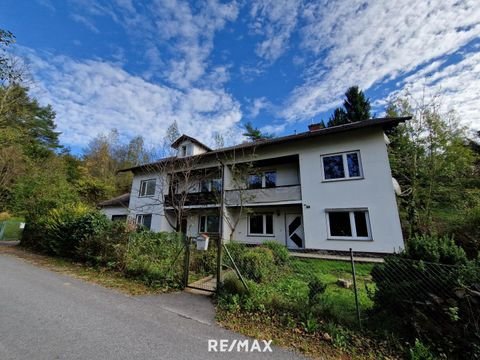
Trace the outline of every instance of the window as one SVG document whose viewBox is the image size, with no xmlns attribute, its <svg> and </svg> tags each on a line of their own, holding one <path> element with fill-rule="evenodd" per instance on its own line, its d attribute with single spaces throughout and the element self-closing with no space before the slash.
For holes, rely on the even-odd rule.
<svg viewBox="0 0 480 360">
<path fill-rule="evenodd" d="M 111 218 L 112 221 L 118 221 L 125 222 L 127 219 L 127 215 L 112 215 Z"/>
<path fill-rule="evenodd" d="M 149 230 L 151 229 L 152 214 L 140 214 L 136 216 L 136 224 L 139 226 L 141 226 Z"/>
<path fill-rule="evenodd" d="M 266 171 L 257 174 L 253 174 L 249 175 L 248 180 L 248 188 L 250 189 L 271 188 L 276 187 L 276 171 Z"/>
<path fill-rule="evenodd" d="M 274 236 L 273 225 L 273 214 L 256 214 L 249 216 L 248 229 L 248 234 L 251 235 Z"/>
<path fill-rule="evenodd" d="M 340 154 L 334 154 L 330 155 L 322 156 L 322 160 L 324 180 L 347 179 L 351 179 L 360 178 L 363 176 L 361 168 L 360 155 L 359 150 L 354 152 L 348 152 Z"/>
<path fill-rule="evenodd" d="M 367 210 L 328 210 L 327 213 L 328 237 L 331 239 L 364 240 L 371 240 L 371 234 L 369 220 L 369 215 Z"/>
<path fill-rule="evenodd" d="M 145 180 L 141 181 L 140 186 L 139 196 L 142 197 L 148 196 L 152 196 L 155 194 L 156 180 L 154 179 L 148 179 L 150 180 Z"/>
<path fill-rule="evenodd" d="M 185 144 L 187 145 L 182 145 L 180 148 L 180 156 L 183 157 L 189 156 L 192 155 L 192 145 L 190 144 Z"/>
<path fill-rule="evenodd" d="M 200 217 L 199 228 L 199 232 L 202 233 L 218 233 L 219 231 L 219 216 L 215 215 L 203 215 L 201 216 Z"/>
<path fill-rule="evenodd" d="M 208 180 L 204 180 L 200 181 L 200 191 L 203 192 L 221 192 L 222 186 L 221 180 L 219 179 L 210 179 Z"/>
</svg>

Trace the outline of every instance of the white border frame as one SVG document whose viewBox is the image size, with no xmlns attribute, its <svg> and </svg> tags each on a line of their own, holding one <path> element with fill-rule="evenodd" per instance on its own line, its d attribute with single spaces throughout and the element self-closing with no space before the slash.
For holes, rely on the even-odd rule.
<svg viewBox="0 0 480 360">
<path fill-rule="evenodd" d="M 261 213 L 259 214 L 249 214 L 247 217 L 247 236 L 252 237 L 275 237 L 274 213 Z M 251 233 L 250 228 L 250 217 L 253 216 L 262 216 L 263 218 L 263 233 Z M 268 215 L 272 216 L 272 229 L 273 233 L 269 234 L 265 233 L 266 229 L 266 216 Z"/>
<path fill-rule="evenodd" d="M 320 156 L 321 170 L 322 182 L 347 181 L 348 180 L 359 180 L 364 179 L 364 175 L 363 166 L 360 150 L 350 150 L 352 151 L 347 151 L 325 154 L 321 154 Z M 323 159 L 326 157 L 337 156 L 339 155 L 342 156 L 342 160 L 343 164 L 345 177 L 341 178 L 327 179 L 325 177 L 325 172 L 324 163 Z M 360 176 L 351 177 L 349 174 L 348 167 L 347 155 L 352 153 L 356 153 L 358 157 L 359 162 Z"/>
<path fill-rule="evenodd" d="M 334 209 L 325 209 L 327 230 L 327 240 L 336 240 L 359 241 L 373 241 L 372 229 L 371 225 L 369 212 L 368 208 L 336 208 Z M 330 223 L 329 214 L 335 212 L 348 212 L 349 214 L 350 223 L 352 234 L 352 236 L 332 236 L 330 232 Z M 354 216 L 354 212 L 364 212 L 365 214 L 368 236 L 366 237 L 362 237 L 356 236 L 356 226 Z"/>
<path fill-rule="evenodd" d="M 139 192 L 139 198 L 143 198 L 154 197 L 156 193 L 157 181 L 157 179 L 155 178 L 151 178 L 149 179 L 145 179 L 140 181 Z M 149 181 L 153 181 L 155 182 L 154 189 L 154 193 L 151 195 L 143 195 L 141 194 L 142 188 L 142 184 L 149 182 Z M 146 188 L 147 190 L 147 187 Z"/>
</svg>

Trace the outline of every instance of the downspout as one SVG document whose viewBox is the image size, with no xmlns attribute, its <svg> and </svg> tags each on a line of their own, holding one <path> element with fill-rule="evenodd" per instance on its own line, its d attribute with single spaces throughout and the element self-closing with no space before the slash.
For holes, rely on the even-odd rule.
<svg viewBox="0 0 480 360">
<path fill-rule="evenodd" d="M 223 239 L 223 233 L 224 211 L 224 205 L 225 183 L 225 176 L 224 165 L 220 160 L 221 168 L 221 182 L 222 188 L 221 186 L 220 211 L 220 218 L 221 220 L 219 226 L 220 234 L 217 245 L 217 262 L 216 277 L 217 275 L 216 287 L 217 291 L 220 289 L 222 281 L 221 280 L 222 253 Z"/>
</svg>

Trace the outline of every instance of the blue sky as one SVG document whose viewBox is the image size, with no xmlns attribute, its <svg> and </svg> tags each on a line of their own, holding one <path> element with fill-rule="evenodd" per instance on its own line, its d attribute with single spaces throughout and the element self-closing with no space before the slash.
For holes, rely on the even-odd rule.
<svg viewBox="0 0 480 360">
<path fill-rule="evenodd" d="M 0 7 L 0 27 L 12 31 L 17 37 L 16 53 L 26 60 L 33 79 L 31 90 L 44 103 L 50 103 L 56 111 L 58 128 L 62 133 L 62 142 L 76 150 L 83 148 L 93 136 L 117 128 L 124 139 L 142 134 L 150 145 L 160 144 L 169 125 L 176 119 L 181 131 L 212 145 L 214 132 L 223 134 L 227 143 L 241 141 L 240 125 L 249 120 L 265 131 L 279 135 L 304 131 L 309 123 L 327 119 L 332 110 L 341 103 L 343 94 L 350 85 L 359 85 L 371 100 L 375 114 L 381 116 L 389 99 L 406 91 L 415 97 L 440 95 L 444 111 L 454 109 L 465 124 L 480 129 L 480 8 L 477 1 L 422 0 L 374 1 L 310 1 L 292 0 L 222 1 L 212 0 L 189 2 L 174 0 L 133 1 L 129 0 L 2 0 Z"/>
</svg>

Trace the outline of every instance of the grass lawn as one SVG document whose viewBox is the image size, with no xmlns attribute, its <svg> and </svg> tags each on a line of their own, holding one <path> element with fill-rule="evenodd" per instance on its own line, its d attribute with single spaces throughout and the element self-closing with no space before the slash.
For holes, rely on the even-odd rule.
<svg viewBox="0 0 480 360">
<path fill-rule="evenodd" d="M 291 263 L 291 271 L 278 277 L 278 280 L 260 286 L 265 293 L 272 293 L 284 299 L 284 301 L 294 303 L 306 298 L 308 295 L 308 282 L 314 276 L 318 277 L 323 283 L 327 285 L 325 292 L 321 297 L 322 311 L 334 321 L 347 325 L 357 325 L 356 314 L 355 299 L 353 287 L 348 289 L 337 285 L 337 279 L 343 279 L 352 281 L 351 264 L 347 262 L 331 260 L 315 259 L 302 259 L 292 258 Z M 373 304 L 367 293 L 365 285 L 370 283 L 369 287 L 373 289 L 370 274 L 374 264 L 363 264 L 356 264 L 357 284 L 360 308 L 361 313 L 370 308 Z"/>
</svg>

